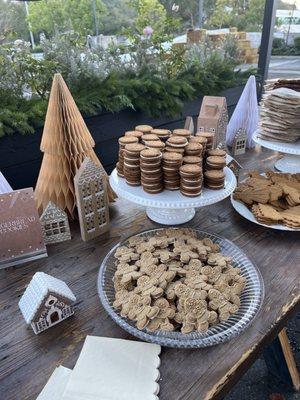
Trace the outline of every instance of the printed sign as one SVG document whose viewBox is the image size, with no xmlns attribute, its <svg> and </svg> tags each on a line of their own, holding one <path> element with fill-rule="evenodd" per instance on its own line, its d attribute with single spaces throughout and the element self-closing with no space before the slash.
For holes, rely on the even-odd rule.
<svg viewBox="0 0 300 400">
<path fill-rule="evenodd" d="M 43 236 L 38 213 L 35 204 L 33 190 L 31 187 L 26 189 L 18 190 L 0 195 L 0 268 L 8 267 L 47 256 L 46 248 L 44 243 Z"/>
</svg>

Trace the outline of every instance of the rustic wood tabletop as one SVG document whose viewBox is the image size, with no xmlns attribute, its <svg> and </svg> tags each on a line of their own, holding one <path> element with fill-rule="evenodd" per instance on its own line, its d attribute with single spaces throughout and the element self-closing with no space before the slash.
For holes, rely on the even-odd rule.
<svg viewBox="0 0 300 400">
<path fill-rule="evenodd" d="M 102 260 L 111 247 L 121 240 L 140 231 L 158 226 L 146 218 L 143 208 L 119 199 L 111 208 L 111 230 L 99 238 L 86 243 L 81 240 L 77 223 L 71 225 L 73 239 L 69 241 L 48 247 L 49 258 L 0 271 L 0 398 L 8 400 L 34 400 L 43 387 L 56 366 L 62 365 L 73 369 L 86 335 L 94 335 L 130 339 L 134 339 L 114 323 L 108 316 L 100 304 L 96 286 L 98 271 Z M 299 283 L 300 269 L 300 239 L 299 232 L 277 231 L 265 228 L 249 222 L 237 214 L 232 207 L 228 198 L 220 203 L 200 209 L 193 220 L 187 226 L 218 234 L 234 242 L 255 262 L 262 274 L 265 285 L 265 297 L 260 314 L 245 332 L 228 343 L 205 349 L 187 350 L 163 348 L 161 358 L 160 400 L 196 400 L 221 399 L 252 364 L 266 345 L 271 342 L 300 305 Z M 18 302 L 33 274 L 38 271 L 43 271 L 67 282 L 77 297 L 75 316 L 36 336 L 31 329 L 27 327 L 18 308 Z M 266 166 L 271 166 L 278 157 L 277 153 L 257 148 L 238 158 L 245 169 L 262 169 Z"/>
</svg>

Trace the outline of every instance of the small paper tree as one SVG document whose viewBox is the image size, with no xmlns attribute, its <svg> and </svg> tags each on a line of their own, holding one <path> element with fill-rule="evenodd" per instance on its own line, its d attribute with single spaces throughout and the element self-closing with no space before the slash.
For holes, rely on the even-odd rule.
<svg viewBox="0 0 300 400">
<path fill-rule="evenodd" d="M 255 131 L 258 128 L 259 114 L 257 99 L 256 82 L 254 75 L 250 76 L 237 104 L 227 127 L 226 142 L 227 146 L 232 146 L 235 136 L 240 129 L 245 130 L 247 137 L 247 147 L 249 148 L 254 147 L 255 144 L 252 138 Z"/>
<path fill-rule="evenodd" d="M 47 205 L 50 200 L 63 210 L 67 212 L 71 218 L 74 218 L 74 212 L 76 203 L 74 185 L 74 178 L 85 157 L 91 158 L 96 165 L 101 165 L 93 149 L 95 143 L 87 127 L 65 82 L 60 74 L 55 74 L 52 85 L 43 133 L 40 149 L 44 154 L 42 163 L 35 191 L 35 198 L 40 214 Z M 110 188 L 109 195 L 109 199 L 113 201 L 114 195 Z"/>
<path fill-rule="evenodd" d="M 0 171 L 0 194 L 1 194 L 13 191 L 13 190 L 2 173 Z"/>
</svg>

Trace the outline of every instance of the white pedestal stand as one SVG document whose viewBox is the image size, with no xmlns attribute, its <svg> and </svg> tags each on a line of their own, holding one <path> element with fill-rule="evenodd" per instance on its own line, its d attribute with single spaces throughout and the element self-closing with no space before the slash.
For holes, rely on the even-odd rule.
<svg viewBox="0 0 300 400">
<path fill-rule="evenodd" d="M 187 197 L 182 195 L 179 190 L 173 191 L 165 190 L 161 193 L 153 195 L 146 193 L 141 186 L 133 187 L 127 184 L 124 178 L 119 177 L 116 170 L 113 171 L 109 179 L 111 187 L 119 197 L 126 199 L 137 204 L 145 206 L 148 217 L 155 222 L 165 225 L 176 225 L 185 223 L 191 220 L 195 214 L 195 208 L 206 206 L 219 202 L 229 196 L 234 190 L 236 186 L 236 179 L 232 171 L 227 166 L 224 170 L 225 174 L 225 188 L 218 190 L 212 190 L 204 188 L 201 195 L 197 197 Z"/>
<path fill-rule="evenodd" d="M 256 131 L 252 139 L 258 144 L 266 148 L 286 154 L 282 158 L 275 163 L 275 168 L 281 172 L 288 173 L 300 173 L 300 140 L 296 141 L 298 142 L 290 143 L 267 140 L 258 137 L 259 131 Z"/>
</svg>

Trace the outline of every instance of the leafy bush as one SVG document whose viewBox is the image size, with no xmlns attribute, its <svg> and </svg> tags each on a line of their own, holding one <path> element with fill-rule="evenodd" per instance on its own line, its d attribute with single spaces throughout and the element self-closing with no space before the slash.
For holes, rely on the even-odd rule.
<svg viewBox="0 0 300 400">
<path fill-rule="evenodd" d="M 283 38 L 273 38 L 272 55 L 290 56 L 299 55 L 300 55 L 300 37 L 294 39 L 294 45 L 288 45 Z"/>
<path fill-rule="evenodd" d="M 294 40 L 294 46 L 297 51 L 300 52 L 300 37 L 295 37 Z"/>
<path fill-rule="evenodd" d="M 41 44 L 43 51 L 43 59 L 37 59 L 32 56 L 26 43 L 16 43 L 12 46 L 0 47 L 0 102 L 2 106 L 0 113 L 0 136 L 17 132 L 24 134 L 32 133 L 36 127 L 43 124 L 53 73 L 61 72 L 79 108 L 85 114 L 94 114 L 104 110 L 117 112 L 127 107 L 142 111 L 153 116 L 164 115 L 176 115 L 181 111 L 184 101 L 206 94 L 216 94 L 221 90 L 239 84 L 245 80 L 245 75 L 234 69 L 239 62 L 236 43 L 232 42 L 224 43 L 224 47 L 216 48 L 209 43 L 180 47 L 171 45 L 169 33 L 167 32 L 144 36 L 135 31 L 127 32 L 128 40 L 126 45 L 116 47 L 112 46 L 108 49 L 98 48 L 92 50 L 77 36 L 73 34 L 62 35 L 53 40 L 43 40 Z"/>
<path fill-rule="evenodd" d="M 284 39 L 280 38 L 276 38 L 276 36 L 273 40 L 273 46 L 272 44 L 273 49 L 279 49 L 285 46 L 285 42 Z"/>
</svg>

